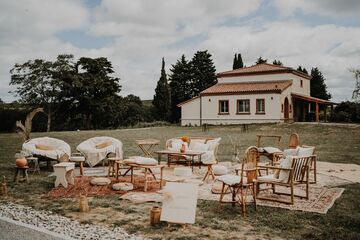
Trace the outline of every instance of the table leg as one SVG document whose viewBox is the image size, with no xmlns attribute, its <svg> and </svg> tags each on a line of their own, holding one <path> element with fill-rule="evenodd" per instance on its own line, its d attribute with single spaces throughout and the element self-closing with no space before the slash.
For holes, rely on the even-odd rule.
<svg viewBox="0 0 360 240">
<path fill-rule="evenodd" d="M 161 167 L 160 170 L 160 189 L 162 189 L 163 179 L 163 167 Z"/>
<path fill-rule="evenodd" d="M 160 164 L 161 160 L 161 155 L 162 154 L 158 153 L 158 164 Z"/>
<path fill-rule="evenodd" d="M 84 171 L 83 167 L 83 163 L 81 160 L 80 165 L 80 175 L 83 176 L 83 171 Z"/>
<path fill-rule="evenodd" d="M 131 165 L 130 169 L 131 173 L 131 183 L 133 183 L 133 167 Z"/>
<path fill-rule="evenodd" d="M 120 166 L 118 162 L 114 163 L 116 164 L 115 167 L 116 167 L 115 171 L 116 177 L 116 181 L 120 180 L 119 179 L 119 170 Z"/>
<path fill-rule="evenodd" d="M 170 167 L 171 157 L 170 153 L 169 155 L 168 153 L 168 167 Z"/>
<path fill-rule="evenodd" d="M 145 177 L 144 188 L 144 192 L 147 192 L 147 170 L 149 169 L 145 168 Z"/>
</svg>

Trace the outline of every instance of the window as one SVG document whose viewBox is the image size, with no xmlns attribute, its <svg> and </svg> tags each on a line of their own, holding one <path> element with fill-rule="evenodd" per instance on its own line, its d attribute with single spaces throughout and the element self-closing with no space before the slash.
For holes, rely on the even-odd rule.
<svg viewBox="0 0 360 240">
<path fill-rule="evenodd" d="M 265 99 L 256 99 L 256 113 L 259 114 L 265 114 Z"/>
<path fill-rule="evenodd" d="M 303 85 L 303 80 L 300 80 L 300 86 L 302 89 Z"/>
<path fill-rule="evenodd" d="M 229 101 L 227 100 L 219 100 L 219 114 L 229 114 Z"/>
<path fill-rule="evenodd" d="M 237 100 L 237 113 L 240 114 L 249 114 L 250 112 L 250 100 L 248 99 L 240 99 L 242 100 Z"/>
</svg>

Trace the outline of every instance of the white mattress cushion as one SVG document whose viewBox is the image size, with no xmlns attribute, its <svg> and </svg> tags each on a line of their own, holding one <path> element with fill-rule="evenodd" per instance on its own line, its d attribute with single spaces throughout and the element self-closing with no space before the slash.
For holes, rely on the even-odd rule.
<svg viewBox="0 0 360 240">
<path fill-rule="evenodd" d="M 217 180 L 223 182 L 228 185 L 232 185 L 239 184 L 240 182 L 240 176 L 236 175 L 223 175 L 219 177 L 218 176 Z M 243 181 L 243 183 L 246 183 L 246 178 L 244 178 Z"/>
<path fill-rule="evenodd" d="M 224 175 L 228 173 L 228 170 L 226 166 L 220 165 L 213 165 L 212 167 L 214 175 L 218 175 L 219 176 Z"/>
</svg>

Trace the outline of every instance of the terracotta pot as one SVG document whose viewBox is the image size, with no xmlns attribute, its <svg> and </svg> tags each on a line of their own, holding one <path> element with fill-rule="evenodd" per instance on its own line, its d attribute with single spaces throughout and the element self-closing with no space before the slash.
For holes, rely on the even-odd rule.
<svg viewBox="0 0 360 240">
<path fill-rule="evenodd" d="M 150 214 L 150 223 L 151 225 L 155 225 L 159 223 L 160 223 L 161 212 L 161 208 L 157 206 L 155 206 L 151 209 Z"/>
<path fill-rule="evenodd" d="M 17 158 L 16 161 L 16 166 L 20 168 L 25 167 L 27 165 L 27 161 L 25 157 L 21 158 Z"/>
</svg>

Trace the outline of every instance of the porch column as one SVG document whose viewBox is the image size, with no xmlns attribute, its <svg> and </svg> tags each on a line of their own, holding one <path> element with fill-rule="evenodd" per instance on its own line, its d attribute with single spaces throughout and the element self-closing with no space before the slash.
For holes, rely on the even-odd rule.
<svg viewBox="0 0 360 240">
<path fill-rule="evenodd" d="M 319 122 L 319 105 L 317 101 L 316 104 L 315 112 L 316 116 L 316 122 Z"/>
<path fill-rule="evenodd" d="M 331 106 L 330 111 L 330 116 L 331 120 L 330 121 L 332 120 L 333 114 L 333 106 L 331 103 L 330 108 Z"/>
<path fill-rule="evenodd" d="M 306 117 L 307 109 L 306 103 L 303 103 L 303 107 L 302 120 L 304 123 L 306 121 Z"/>
<path fill-rule="evenodd" d="M 324 113 L 325 117 L 325 122 L 327 122 L 327 107 L 329 106 L 325 105 Z"/>
</svg>

